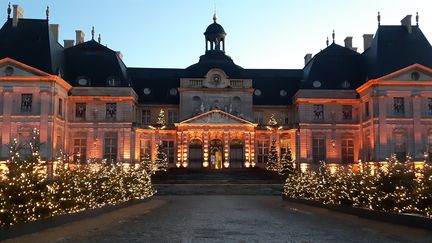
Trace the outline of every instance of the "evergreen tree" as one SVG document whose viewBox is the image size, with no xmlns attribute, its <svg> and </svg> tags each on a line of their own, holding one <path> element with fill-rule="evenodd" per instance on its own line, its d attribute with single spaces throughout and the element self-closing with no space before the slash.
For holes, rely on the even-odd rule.
<svg viewBox="0 0 432 243">
<path fill-rule="evenodd" d="M 158 128 L 163 129 L 165 128 L 165 114 L 163 109 L 161 109 L 158 115 L 157 123 L 158 127 Z"/>
<path fill-rule="evenodd" d="M 147 174 L 151 175 L 153 173 L 154 169 L 154 163 L 151 159 L 150 155 L 147 152 L 143 157 L 141 161 L 140 162 L 140 167 L 142 167 L 144 169 Z"/>
<path fill-rule="evenodd" d="M 279 170 L 279 174 L 283 175 L 287 175 L 293 173 L 295 169 L 295 166 L 290 147 L 288 147 L 287 150 L 287 152 L 280 157 L 282 157 L 280 161 Z"/>
<path fill-rule="evenodd" d="M 276 149 L 276 140 L 274 139 L 273 138 L 272 143 L 269 152 L 268 157 L 266 163 L 266 169 L 272 171 L 278 171 L 278 153 Z"/>
<path fill-rule="evenodd" d="M 166 152 L 165 152 L 163 147 L 161 143 L 160 143 L 157 148 L 157 151 L 155 163 L 155 170 L 159 170 L 166 171 L 168 167 L 168 160 Z"/>
</svg>

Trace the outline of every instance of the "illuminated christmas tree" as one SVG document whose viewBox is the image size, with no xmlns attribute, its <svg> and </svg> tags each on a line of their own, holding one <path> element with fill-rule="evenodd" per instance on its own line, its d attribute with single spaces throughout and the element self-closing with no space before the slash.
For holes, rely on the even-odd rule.
<svg viewBox="0 0 432 243">
<path fill-rule="evenodd" d="M 284 175 L 291 174 L 289 173 L 294 173 L 295 169 L 295 166 L 290 147 L 288 147 L 286 153 L 282 155 L 279 164 L 278 169 L 279 174 Z"/>
<path fill-rule="evenodd" d="M 273 138 L 272 143 L 269 152 L 268 157 L 266 163 L 266 169 L 272 171 L 278 171 L 278 167 L 279 162 L 278 153 L 276 149 L 276 140 L 274 139 Z"/>
<path fill-rule="evenodd" d="M 155 170 L 164 171 L 166 171 L 168 167 L 168 160 L 166 152 L 161 143 L 157 146 L 157 152 L 155 162 Z"/>
</svg>

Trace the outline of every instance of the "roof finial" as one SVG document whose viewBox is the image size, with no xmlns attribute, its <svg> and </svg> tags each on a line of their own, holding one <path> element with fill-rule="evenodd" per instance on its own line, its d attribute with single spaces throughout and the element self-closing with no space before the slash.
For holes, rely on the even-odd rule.
<svg viewBox="0 0 432 243">
<path fill-rule="evenodd" d="M 91 34 L 92 36 L 92 40 L 94 40 L 95 30 L 94 26 L 92 26 Z"/>
<path fill-rule="evenodd" d="M 214 9 L 213 20 L 215 24 L 217 20 L 218 19 L 216 9 L 216 5 L 214 5 Z"/>
<path fill-rule="evenodd" d="M 7 16 L 8 20 L 10 18 L 11 10 L 11 3 L 9 2 L 7 10 L 8 18 Z"/>
<path fill-rule="evenodd" d="M 417 11 L 416 14 L 416 25 L 419 26 L 419 15 Z"/>
<path fill-rule="evenodd" d="M 47 6 L 46 11 L 46 19 L 49 20 L 49 15 L 50 13 L 49 6 Z"/>
<path fill-rule="evenodd" d="M 377 18 L 378 22 L 378 26 L 380 26 L 381 18 L 380 12 L 378 12 Z"/>
<path fill-rule="evenodd" d="M 329 38 L 327 36 L 326 42 L 326 46 L 329 46 Z"/>
<path fill-rule="evenodd" d="M 333 43 L 335 43 L 335 32 L 333 29 L 332 36 Z"/>
<path fill-rule="evenodd" d="M 98 37 L 98 42 L 100 45 L 101 41 L 101 34 L 99 34 Z"/>
</svg>

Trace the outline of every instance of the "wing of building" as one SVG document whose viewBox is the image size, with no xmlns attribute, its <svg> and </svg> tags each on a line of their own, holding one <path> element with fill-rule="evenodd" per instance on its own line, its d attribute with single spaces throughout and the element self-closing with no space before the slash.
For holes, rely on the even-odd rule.
<svg viewBox="0 0 432 243">
<path fill-rule="evenodd" d="M 432 152 L 432 47 L 417 25 L 411 25 L 411 16 L 405 18 L 401 25 L 389 26 L 379 25 L 375 34 L 364 35 L 364 53 L 359 53 L 352 46 L 352 37 L 347 37 L 344 46 L 332 43 L 314 56 L 306 55 L 304 69 L 249 69 L 239 66 L 225 53 L 226 33 L 215 17 L 204 33 L 205 51 L 197 63 L 183 69 L 145 68 L 130 68 L 123 63 L 121 54 L 106 47 L 93 38 L 85 42 L 83 31 L 76 31 L 76 40 L 65 40 L 63 46 L 58 42 L 58 25 L 50 24 L 47 19 L 25 19 L 19 6 L 15 7 L 0 31 L 0 161 L 9 158 L 8 144 L 16 137 L 21 144 L 28 140 L 34 128 L 40 129 L 41 153 L 44 160 L 54 160 L 60 151 L 67 151 L 78 163 L 90 160 L 140 161 L 146 154 L 155 159 L 157 147 L 164 146 L 171 167 L 208 168 L 218 169 L 226 167 L 235 168 L 254 166 L 263 167 L 273 141 L 281 157 L 290 149 L 297 162 L 313 164 L 322 161 L 333 163 L 353 163 L 359 161 L 382 161 L 394 153 L 402 161 L 408 156 L 421 161 Z"/>
</svg>

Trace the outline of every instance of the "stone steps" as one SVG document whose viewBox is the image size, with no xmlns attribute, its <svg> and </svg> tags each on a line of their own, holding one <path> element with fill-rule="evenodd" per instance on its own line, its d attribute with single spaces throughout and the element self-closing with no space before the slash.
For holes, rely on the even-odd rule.
<svg viewBox="0 0 432 243">
<path fill-rule="evenodd" d="M 209 170 L 190 170 L 172 169 L 166 172 L 159 172 L 152 176 L 152 180 L 159 195 L 281 195 L 282 193 L 284 178 L 276 173 L 260 169 L 239 169 Z"/>
</svg>

